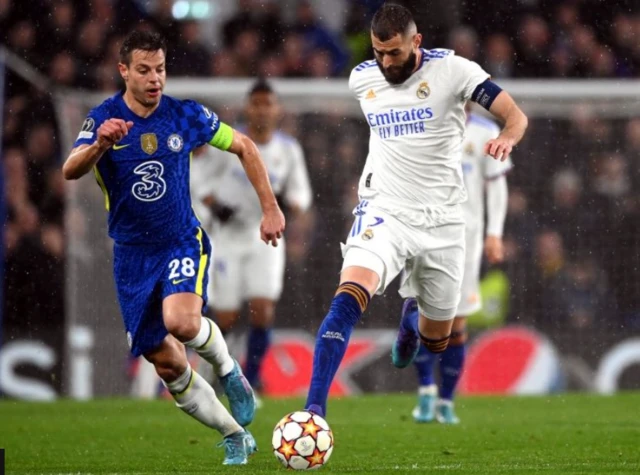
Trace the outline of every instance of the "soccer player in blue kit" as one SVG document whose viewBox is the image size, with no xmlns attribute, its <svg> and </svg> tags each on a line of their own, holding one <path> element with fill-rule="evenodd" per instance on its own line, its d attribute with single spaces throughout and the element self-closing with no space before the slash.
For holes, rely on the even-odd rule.
<svg viewBox="0 0 640 475">
<path fill-rule="evenodd" d="M 255 440 L 244 427 L 253 420 L 255 409 L 254 394 L 238 364 L 230 355 L 219 328 L 202 314 L 207 299 L 206 292 L 210 249 L 210 243 L 191 207 L 189 184 L 190 156 L 192 150 L 207 143 L 238 156 L 259 198 L 263 213 L 260 230 L 262 240 L 276 246 L 286 223 L 271 188 L 266 169 L 256 146 L 250 139 L 220 121 L 216 114 L 196 102 L 164 96 L 166 43 L 159 34 L 134 30 L 122 43 L 118 68 L 127 88 L 90 111 L 63 169 L 64 177 L 69 180 L 79 178 L 92 170 L 105 196 L 110 237 L 114 240 L 114 271 L 117 293 L 132 355 L 142 355 L 151 363 L 181 409 L 205 425 L 219 431 L 224 438 L 220 445 L 226 450 L 224 464 L 244 464 L 256 448 Z M 191 368 L 187 360 L 185 346 L 193 349 L 214 367 L 229 399 L 231 415 L 217 398 L 213 388 Z"/>
</svg>

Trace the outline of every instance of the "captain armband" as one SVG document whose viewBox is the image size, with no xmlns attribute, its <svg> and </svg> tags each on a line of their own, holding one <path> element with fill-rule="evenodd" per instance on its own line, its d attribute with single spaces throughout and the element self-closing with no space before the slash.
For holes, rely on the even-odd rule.
<svg viewBox="0 0 640 475">
<path fill-rule="evenodd" d="M 487 79 L 482 83 L 477 86 L 471 96 L 471 100 L 477 103 L 481 106 L 487 110 L 489 110 L 496 97 L 502 92 L 502 89 L 496 84 L 489 79 Z"/>
</svg>

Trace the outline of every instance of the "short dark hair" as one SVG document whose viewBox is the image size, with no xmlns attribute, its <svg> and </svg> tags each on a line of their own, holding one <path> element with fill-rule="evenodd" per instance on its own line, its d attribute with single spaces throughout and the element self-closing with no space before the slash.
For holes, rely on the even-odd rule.
<svg viewBox="0 0 640 475">
<path fill-rule="evenodd" d="M 275 92 L 270 83 L 264 78 L 260 78 L 254 83 L 249 92 L 249 97 L 257 93 L 275 93 Z"/>
<path fill-rule="evenodd" d="M 119 56 L 120 62 L 129 66 L 131 59 L 131 55 L 134 50 L 139 50 L 151 52 L 162 50 L 166 57 L 167 49 L 166 41 L 162 35 L 156 32 L 136 30 L 127 35 L 128 36 L 124 39 L 119 52 Z"/>
<path fill-rule="evenodd" d="M 411 13 L 408 9 L 400 5 L 392 3 L 384 3 L 376 12 L 372 20 L 371 27 L 371 31 L 375 37 L 382 41 L 388 41 L 397 34 L 404 35 L 415 22 Z"/>
</svg>

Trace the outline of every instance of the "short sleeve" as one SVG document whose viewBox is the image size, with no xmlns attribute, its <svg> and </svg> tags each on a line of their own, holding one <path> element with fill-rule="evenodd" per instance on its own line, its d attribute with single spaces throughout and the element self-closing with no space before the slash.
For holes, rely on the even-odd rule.
<svg viewBox="0 0 640 475">
<path fill-rule="evenodd" d="M 451 72 L 453 76 L 453 82 L 456 88 L 456 95 L 464 102 L 470 100 L 472 94 L 478 85 L 490 78 L 490 75 L 480 67 L 477 63 L 468 60 L 459 56 L 454 55 L 450 57 L 451 65 Z"/>
<path fill-rule="evenodd" d="M 217 132 L 220 126 L 220 121 L 217 115 L 205 106 L 194 101 L 189 100 L 184 102 L 184 109 L 187 120 L 188 130 L 184 132 L 190 143 L 192 148 L 196 148 L 205 144 L 209 143 Z"/>
<path fill-rule="evenodd" d="M 100 125 L 109 118 L 104 108 L 99 106 L 91 110 L 84 121 L 72 148 L 75 148 L 81 145 L 91 145 L 96 141 L 97 135 L 97 130 Z"/>
</svg>

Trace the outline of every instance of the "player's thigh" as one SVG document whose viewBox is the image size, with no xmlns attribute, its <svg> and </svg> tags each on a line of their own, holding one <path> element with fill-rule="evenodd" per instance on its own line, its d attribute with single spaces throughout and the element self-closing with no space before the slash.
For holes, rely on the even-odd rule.
<svg viewBox="0 0 640 475">
<path fill-rule="evenodd" d="M 241 308 L 243 300 L 244 278 L 242 262 L 244 258 L 243 243 L 234 243 L 229 240 L 225 239 L 216 242 L 216 256 L 212 271 L 213 281 L 212 286 L 211 305 L 216 311 L 237 312 Z"/>
<path fill-rule="evenodd" d="M 343 260 L 342 271 L 342 280 L 350 280 L 345 277 L 350 268 L 360 268 L 367 269 L 376 274 L 379 279 L 377 287 L 372 293 L 382 294 L 387 287 L 403 268 L 407 255 L 406 236 L 408 231 L 406 225 L 389 214 L 374 207 L 365 207 L 358 211 L 346 242 L 342 247 Z"/>
<path fill-rule="evenodd" d="M 167 331 L 181 341 L 189 341 L 196 337 L 200 330 L 201 322 L 201 317 L 203 313 L 203 298 L 192 292 L 180 292 L 167 295 L 162 302 L 162 309 L 163 321 Z"/>
<path fill-rule="evenodd" d="M 425 248 L 420 254 L 411 259 L 408 266 L 406 277 L 416 296 L 421 314 L 425 315 L 430 319 L 438 321 L 450 320 L 454 318 L 460 298 L 460 291 L 464 273 L 465 251 L 464 224 L 451 224 L 430 229 L 425 234 Z"/>
<path fill-rule="evenodd" d="M 168 249 L 165 264 L 164 274 L 162 282 L 162 295 L 163 299 L 171 295 L 181 293 L 192 293 L 200 297 L 204 306 L 207 300 L 208 274 L 209 260 L 211 252 L 211 245 L 207 236 L 202 229 L 198 227 L 188 234 L 177 244 Z"/>
<path fill-rule="evenodd" d="M 164 270 L 162 250 L 152 246 L 129 246 L 115 244 L 114 249 L 114 277 L 117 296 L 125 328 L 127 340 L 131 353 L 135 356 L 139 356 L 156 348 L 163 341 L 167 334 L 162 317 L 162 306 L 161 283 L 163 278 Z"/>
<path fill-rule="evenodd" d="M 481 233 L 467 233 L 466 243 L 465 260 L 463 278 L 461 288 L 461 298 L 456 313 L 457 316 L 467 316 L 481 309 L 482 303 L 480 291 L 480 273 L 482 258 L 483 246 Z"/>
<path fill-rule="evenodd" d="M 243 262 L 243 273 L 245 280 L 245 285 L 244 300 L 261 299 L 276 301 L 281 297 L 283 286 L 286 258 L 286 250 L 284 238 L 278 242 L 278 247 L 269 246 L 260 241 L 256 241 L 252 247 L 251 251 Z"/>
</svg>

